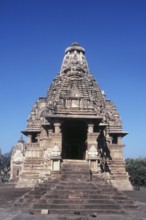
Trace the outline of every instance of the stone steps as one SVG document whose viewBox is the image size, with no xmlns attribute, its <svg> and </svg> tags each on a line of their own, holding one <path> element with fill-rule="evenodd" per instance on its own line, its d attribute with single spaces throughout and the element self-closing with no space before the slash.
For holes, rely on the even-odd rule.
<svg viewBox="0 0 146 220">
<path fill-rule="evenodd" d="M 87 185 L 88 186 L 85 185 L 83 186 L 73 185 L 75 186 L 71 185 L 73 186 L 67 185 L 59 185 L 58 187 L 57 185 L 57 190 L 60 191 L 60 190 L 63 191 L 71 191 L 80 190 L 82 186 L 82 190 L 82 191 L 86 191 L 90 192 L 91 190 L 92 193 L 97 192 L 99 191 L 100 193 L 100 189 L 97 189 L 97 187 L 93 185 L 92 187 Z"/>
<path fill-rule="evenodd" d="M 79 201 L 79 199 L 83 199 L 94 200 L 92 199 L 96 200 L 101 199 L 99 200 L 107 199 L 107 196 L 105 195 L 101 195 L 95 194 L 97 195 L 91 194 L 85 194 L 83 195 L 79 194 L 81 195 L 77 194 L 78 195 L 72 194 L 69 195 L 63 194 L 62 195 L 58 194 L 54 195 L 54 193 L 51 194 L 50 192 L 49 195 L 47 193 L 44 197 L 46 200 L 51 199 L 49 200 L 58 199 L 68 199 L 77 198 Z"/>
<path fill-rule="evenodd" d="M 47 204 L 66 204 L 67 201 L 69 205 L 70 204 L 86 204 L 86 199 L 84 198 L 70 198 L 68 201 L 68 198 L 64 198 L 60 199 L 62 198 L 54 199 L 53 197 L 50 201 L 50 197 L 48 200 L 44 199 L 41 199 L 41 204 L 43 204 L 47 202 Z M 111 204 L 109 205 L 113 204 L 115 205 L 112 199 L 107 201 L 107 198 L 103 199 L 104 198 L 93 199 L 91 196 L 91 199 L 88 199 L 88 204 L 99 204 L 97 205 L 102 204 Z"/>
<path fill-rule="evenodd" d="M 53 208 L 49 210 L 50 209 L 47 209 L 45 210 L 46 214 L 75 214 L 81 216 L 79 215 L 83 215 L 87 214 L 88 215 L 93 213 L 102 214 L 114 214 L 118 215 L 125 214 L 125 211 L 123 210 L 112 209 L 107 207 L 106 209 L 86 209 L 88 208 L 84 209 L 65 209 L 67 208 L 63 209 L 53 209 Z M 31 210 L 30 213 L 33 214 L 41 214 L 43 210 L 41 209 L 34 209 L 36 210 Z"/>
<path fill-rule="evenodd" d="M 49 178 L 46 182 L 45 180 L 41 185 L 41 183 L 37 184 L 34 188 L 29 191 L 29 193 L 24 194 L 24 195 L 15 201 L 14 206 L 17 207 L 28 207 L 35 201 L 38 199 L 40 199 L 42 195 L 43 195 L 48 191 L 50 191 L 50 188 L 58 183 L 58 179 L 55 179 L 52 175 L 52 179 L 50 176 Z M 45 187 L 43 187 L 43 184 L 45 184 Z"/>
<path fill-rule="evenodd" d="M 32 207 L 35 209 L 50 209 L 48 210 L 55 209 L 67 209 L 78 210 L 82 209 L 83 210 L 88 209 L 92 210 L 93 209 L 98 209 L 96 210 L 101 209 L 99 210 L 104 209 L 120 209 L 119 205 L 115 204 L 111 204 L 107 203 L 103 204 L 90 204 L 82 203 L 84 204 L 78 203 L 74 204 L 70 203 L 66 203 L 64 204 L 36 204 Z"/>
<path fill-rule="evenodd" d="M 34 203 L 32 212 L 33 211 L 34 213 L 36 210 L 40 210 L 46 209 L 50 211 L 48 212 L 57 212 L 61 213 L 64 209 L 65 213 L 70 212 L 74 213 L 73 212 L 77 211 L 81 212 L 81 210 L 87 210 L 91 212 L 99 210 L 99 212 L 103 212 L 108 209 L 109 210 L 114 210 L 117 214 L 116 210 L 120 210 L 120 212 L 123 212 L 118 204 L 114 202 L 111 198 L 109 199 L 106 195 L 102 195 L 101 193 L 101 189 L 99 188 L 91 182 L 90 181 L 90 172 L 88 164 L 86 162 L 82 163 L 82 162 L 69 161 L 62 164 L 61 180 L 56 186 L 57 187 L 53 190 L 48 192 L 37 201 Z M 64 181 L 62 181 L 63 178 Z"/>
<path fill-rule="evenodd" d="M 95 212 L 98 213 L 107 213 L 118 214 L 125 213 L 125 210 L 130 210 L 135 208 L 133 201 L 129 200 L 124 194 L 120 192 L 110 184 L 106 183 L 101 177 L 97 176 L 93 179 L 95 180 L 91 182 L 89 166 L 87 162 L 83 161 L 67 160 L 69 161 L 64 161 L 61 167 L 61 174 L 54 179 L 55 175 L 51 177 L 46 181 L 37 185 L 33 190 L 26 194 L 18 200 L 15 204 L 15 206 L 28 207 L 31 213 L 40 214 L 44 211 L 50 213 L 60 213 L 66 214 L 78 212 L 81 213 L 87 213 L 87 214 Z"/>
<path fill-rule="evenodd" d="M 56 190 L 55 190 L 55 193 L 60 195 L 64 194 L 68 194 L 75 195 L 73 194 L 84 195 L 88 195 L 86 194 L 91 195 L 93 195 L 100 192 L 99 190 L 95 190 L 91 191 L 93 190 L 88 191 L 85 189 L 79 189 L 82 191 L 77 190 L 79 191 L 75 190 L 63 190 L 59 189 L 61 190 L 58 189 Z M 54 191 L 52 191 L 53 194 L 54 192 Z"/>
</svg>

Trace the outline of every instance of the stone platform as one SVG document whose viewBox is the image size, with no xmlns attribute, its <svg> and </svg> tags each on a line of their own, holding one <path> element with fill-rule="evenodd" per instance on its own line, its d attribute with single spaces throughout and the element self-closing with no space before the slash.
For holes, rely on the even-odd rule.
<svg viewBox="0 0 146 220">
<path fill-rule="evenodd" d="M 61 174 L 52 175 L 48 180 L 36 185 L 33 189 L 16 200 L 13 207 L 23 208 L 27 212 L 34 214 L 71 214 L 86 215 L 95 213 L 102 214 L 125 214 L 136 209 L 137 207 L 132 200 L 128 198 L 125 194 L 119 191 L 110 184 L 96 174 L 92 174 L 89 168 L 89 165 L 87 161 L 73 160 L 67 160 L 62 163 Z"/>
<path fill-rule="evenodd" d="M 71 215 L 59 214 L 39 215 L 34 215 L 22 212 L 24 210 L 20 208 L 16 208 L 12 207 L 12 204 L 20 193 L 20 190 L 22 194 L 24 193 L 23 189 L 14 189 L 14 187 L 10 184 L 1 184 L 0 187 L 0 196 L 1 200 L 0 205 L 0 220 L 35 220 L 74 220 L 94 220 L 92 219 L 99 220 L 145 220 L 146 218 L 146 188 L 141 188 L 140 191 L 136 191 L 126 192 L 129 198 L 134 199 L 139 208 L 136 212 L 130 212 L 130 213 L 126 215 L 124 214 L 120 215 L 114 214 L 98 214 L 95 218 L 90 215 Z"/>
</svg>

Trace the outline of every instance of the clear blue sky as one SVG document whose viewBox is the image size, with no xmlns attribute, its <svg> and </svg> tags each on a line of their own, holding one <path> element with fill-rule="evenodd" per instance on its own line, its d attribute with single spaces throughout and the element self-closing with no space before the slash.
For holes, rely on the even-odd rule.
<svg viewBox="0 0 146 220">
<path fill-rule="evenodd" d="M 3 153 L 9 151 L 12 146 L 16 144 L 20 136 L 20 131 L 26 128 L 26 122 L 33 105 L 39 96 L 46 96 L 48 87 L 59 71 L 64 54 L 64 50 L 73 42 L 77 42 L 86 49 L 86 55 L 90 70 L 99 84 L 101 89 L 105 91 L 107 98 L 113 100 L 120 112 L 123 123 L 124 130 L 130 133 L 123 139 L 123 143 L 126 144 L 124 151 L 125 158 L 130 157 L 146 157 L 146 57 L 146 0 L 12 0 L 0 0 L 0 147 Z"/>
</svg>

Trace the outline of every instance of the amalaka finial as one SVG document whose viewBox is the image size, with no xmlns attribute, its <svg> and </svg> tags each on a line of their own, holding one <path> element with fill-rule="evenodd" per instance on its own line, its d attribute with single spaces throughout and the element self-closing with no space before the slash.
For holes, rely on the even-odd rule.
<svg viewBox="0 0 146 220">
<path fill-rule="evenodd" d="M 72 43 L 70 47 L 68 47 L 65 51 L 65 53 L 77 51 L 78 52 L 83 52 L 81 53 L 85 54 L 85 49 L 82 47 L 76 42 Z"/>
</svg>

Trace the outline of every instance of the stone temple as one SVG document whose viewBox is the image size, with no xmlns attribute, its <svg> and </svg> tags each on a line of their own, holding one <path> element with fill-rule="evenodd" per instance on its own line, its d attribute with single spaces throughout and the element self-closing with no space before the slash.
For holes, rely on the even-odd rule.
<svg viewBox="0 0 146 220">
<path fill-rule="evenodd" d="M 17 182 L 16 187 L 31 187 L 38 183 L 45 181 L 51 176 L 55 176 L 59 178 L 62 172 L 63 164 L 86 164 L 92 175 L 104 178 L 120 190 L 132 190 L 128 175 L 125 169 L 125 162 L 123 156 L 123 149 L 122 138 L 128 133 L 123 130 L 120 116 L 117 109 L 111 100 L 107 100 L 105 95 L 94 78 L 89 69 L 85 54 L 85 49 L 75 42 L 71 46 L 66 49 L 60 71 L 49 88 L 46 97 L 40 97 L 34 105 L 27 121 L 27 128 L 21 132 L 28 137 L 26 144 L 21 137 L 15 146 L 12 153 L 11 162 L 11 179 Z"/>
</svg>

